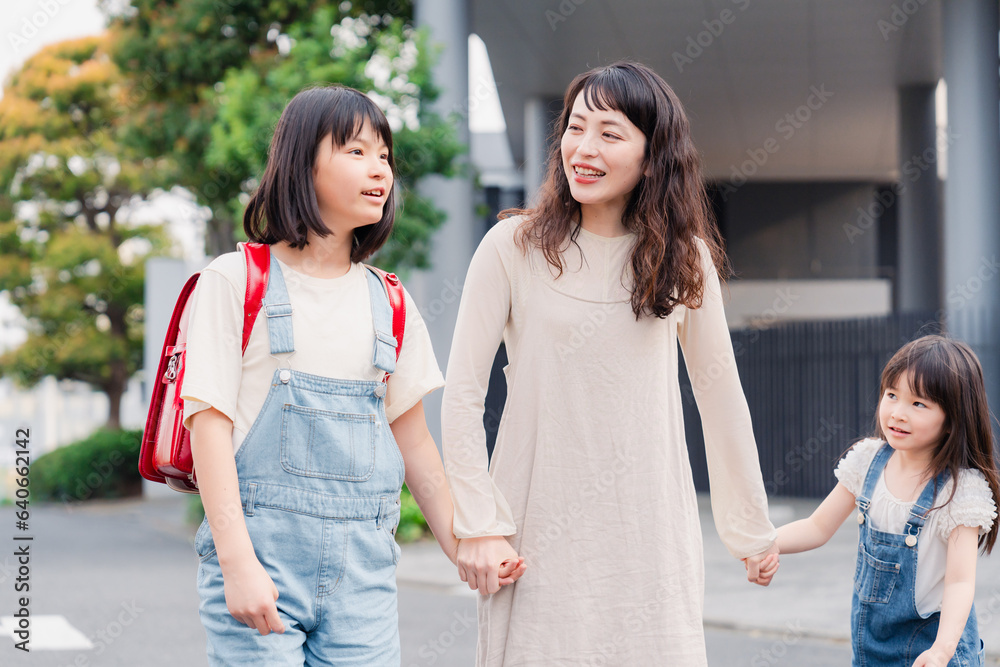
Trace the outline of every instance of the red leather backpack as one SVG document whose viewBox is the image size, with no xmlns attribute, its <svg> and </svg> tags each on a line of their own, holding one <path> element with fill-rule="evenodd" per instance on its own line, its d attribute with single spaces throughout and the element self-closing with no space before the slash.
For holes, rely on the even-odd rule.
<svg viewBox="0 0 1000 667">
<path fill-rule="evenodd" d="M 199 493 L 190 446 L 190 433 L 183 425 L 184 402 L 181 397 L 186 357 L 187 327 L 190 314 L 190 298 L 201 274 L 197 273 L 190 277 L 178 296 L 166 334 L 154 385 L 140 449 L 139 470 L 144 479 L 165 484 L 175 490 L 187 493 Z M 266 293 L 270 262 L 270 247 L 261 243 L 239 243 L 245 256 L 247 268 L 247 286 L 245 296 L 242 347 L 244 353 Z M 396 352 L 397 360 L 401 348 L 405 323 L 405 300 L 402 286 L 395 275 L 376 269 L 386 287 L 393 314 L 393 334 L 397 341 Z"/>
</svg>

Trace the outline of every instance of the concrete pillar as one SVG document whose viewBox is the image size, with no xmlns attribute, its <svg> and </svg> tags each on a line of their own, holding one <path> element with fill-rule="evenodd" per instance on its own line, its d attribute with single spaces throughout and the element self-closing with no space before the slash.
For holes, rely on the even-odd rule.
<svg viewBox="0 0 1000 667">
<path fill-rule="evenodd" d="M 419 186 L 420 193 L 431 200 L 436 207 L 446 212 L 446 221 L 433 237 L 432 268 L 415 274 L 406 283 L 427 325 L 438 361 L 443 369 L 447 362 L 464 278 L 473 253 L 479 241 L 480 226 L 475 216 L 471 175 L 457 175 L 450 180 L 436 175 L 423 179 Z M 442 47 L 434 72 L 434 79 L 441 93 L 433 108 L 445 117 L 455 114 L 460 120 L 456 129 L 459 141 L 468 146 L 470 142 L 468 124 L 468 40 L 470 32 L 467 0 L 417 0 L 414 5 L 416 25 L 430 29 L 432 43 Z M 440 444 L 440 410 L 442 391 L 436 391 L 423 401 L 428 425 L 436 441 Z"/>
<path fill-rule="evenodd" d="M 549 152 L 549 140 L 562 109 L 562 97 L 531 97 L 525 102 L 524 131 L 524 151 L 525 161 L 523 170 L 524 176 L 525 198 L 529 205 L 534 205 L 537 192 L 545 178 Z"/>
<path fill-rule="evenodd" d="M 896 301 L 898 310 L 906 312 L 936 312 L 941 306 L 941 246 L 940 201 L 937 168 L 938 153 L 936 143 L 935 85 L 912 85 L 899 89 L 900 124 L 899 139 L 899 165 L 900 169 L 898 205 L 898 273 Z"/>
<path fill-rule="evenodd" d="M 534 97 L 528 99 L 525 103 L 524 124 L 524 150 L 525 160 L 524 165 L 525 197 L 529 205 L 534 205 L 537 192 L 544 179 L 547 159 L 548 117 L 547 104 L 543 98 Z"/>
<path fill-rule="evenodd" d="M 995 0 L 943 0 L 942 5 L 942 22 L 949 133 L 948 171 L 945 189 L 944 270 L 943 288 L 949 332 L 973 345 L 982 360 L 992 407 L 995 411 L 1000 404 L 1000 358 L 996 353 L 1000 337 L 1000 269 L 997 264 L 1000 254 L 1000 114 L 998 35 L 1000 28 L 1000 8 Z"/>
<path fill-rule="evenodd" d="M 182 260 L 163 257 L 155 257 L 147 260 L 145 267 L 144 296 L 144 330 L 142 410 L 144 423 L 154 383 L 160 380 L 156 377 L 164 340 L 178 295 L 189 277 L 209 264 L 209 258 L 196 262 L 186 262 Z M 177 492 L 170 490 L 166 485 L 143 480 L 143 495 L 147 497 L 168 497 L 175 496 Z"/>
</svg>

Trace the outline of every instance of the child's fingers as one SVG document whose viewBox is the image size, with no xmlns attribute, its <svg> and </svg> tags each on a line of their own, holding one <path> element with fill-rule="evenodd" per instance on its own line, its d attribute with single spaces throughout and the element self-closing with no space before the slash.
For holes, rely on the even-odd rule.
<svg viewBox="0 0 1000 667">
<path fill-rule="evenodd" d="M 526 566 L 523 558 L 519 558 L 516 562 L 512 561 L 505 561 L 505 564 L 509 562 L 515 565 L 514 569 L 505 575 L 503 568 L 501 568 L 499 584 L 502 586 L 508 585 L 513 583 L 523 575 L 526 570 Z"/>
<path fill-rule="evenodd" d="M 285 630 L 284 626 L 278 614 L 276 606 L 272 605 L 265 613 L 263 619 L 264 628 L 260 629 L 260 633 L 265 636 L 270 630 L 279 634 L 283 634 Z"/>
</svg>

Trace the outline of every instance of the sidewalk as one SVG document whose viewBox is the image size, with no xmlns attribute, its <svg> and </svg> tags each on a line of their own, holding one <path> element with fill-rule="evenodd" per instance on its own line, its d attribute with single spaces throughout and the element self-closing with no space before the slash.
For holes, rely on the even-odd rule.
<svg viewBox="0 0 1000 667">
<path fill-rule="evenodd" d="M 857 549 L 857 524 L 850 518 L 823 548 L 804 554 L 782 556 L 781 568 L 770 587 L 764 588 L 747 583 L 744 566 L 727 552 L 716 532 L 707 495 L 701 494 L 699 499 L 705 556 L 705 628 L 801 638 L 818 638 L 849 642 L 852 589 Z M 475 596 L 458 578 L 455 569 L 433 542 L 403 545 L 403 555 L 396 571 L 399 583 Z M 1000 656 L 1000 555 L 980 558 L 978 565 L 976 605 L 980 630 L 990 656 Z M 771 517 L 777 526 L 808 516 L 820 500 L 776 498 L 770 501 Z"/>
</svg>

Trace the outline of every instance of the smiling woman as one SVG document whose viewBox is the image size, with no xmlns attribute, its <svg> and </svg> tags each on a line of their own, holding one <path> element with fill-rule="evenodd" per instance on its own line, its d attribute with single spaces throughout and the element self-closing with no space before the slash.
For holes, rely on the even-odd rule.
<svg viewBox="0 0 1000 667">
<path fill-rule="evenodd" d="M 684 435 L 677 348 L 680 343 L 702 415 L 717 528 L 730 551 L 754 567 L 774 545 L 747 404 L 740 385 L 723 308 L 719 277 L 726 265 L 707 206 L 696 153 L 680 102 L 662 79 L 643 64 L 619 63 L 580 75 L 569 85 L 537 209 L 508 211 L 480 244 L 468 271 L 448 366 L 449 375 L 442 408 L 443 448 L 454 499 L 459 573 L 483 595 L 479 609 L 478 666 L 619 664 L 704 666 L 706 661 L 702 622 L 702 561 L 700 523 Z M 484 400 L 495 352 L 502 339 L 508 352 L 507 399 L 489 471 L 485 465 Z M 499 589 L 495 566 L 516 555 L 526 558 L 527 572 L 514 586 Z"/>
</svg>

